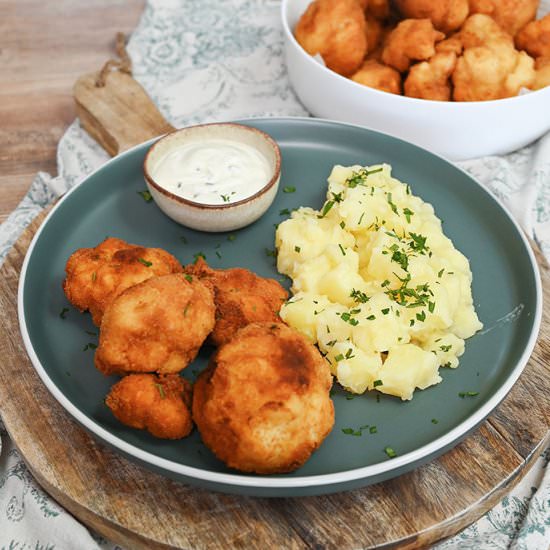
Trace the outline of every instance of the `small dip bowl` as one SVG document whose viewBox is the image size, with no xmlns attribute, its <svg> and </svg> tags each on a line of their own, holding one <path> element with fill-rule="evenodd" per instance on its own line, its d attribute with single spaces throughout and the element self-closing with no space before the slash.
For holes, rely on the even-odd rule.
<svg viewBox="0 0 550 550">
<path fill-rule="evenodd" d="M 273 202 L 279 186 L 281 166 L 281 156 L 279 146 L 268 134 L 255 128 L 235 123 L 215 123 L 188 127 L 176 130 L 164 136 L 152 145 L 146 155 L 144 162 L 144 175 L 147 186 L 158 207 L 168 216 L 178 223 L 193 229 L 209 232 L 221 232 L 235 230 L 250 224 L 262 216 Z M 200 149 L 201 145 L 222 141 L 234 144 L 238 147 L 252 148 L 255 154 L 259 153 L 267 164 L 265 181 L 256 182 L 256 189 L 249 195 L 232 202 L 230 196 L 220 195 L 226 202 L 215 204 L 191 200 L 168 190 L 158 176 L 153 177 L 159 166 L 170 154 L 196 145 Z M 197 192 L 201 192 L 200 186 L 212 185 L 208 183 L 197 183 Z"/>
</svg>

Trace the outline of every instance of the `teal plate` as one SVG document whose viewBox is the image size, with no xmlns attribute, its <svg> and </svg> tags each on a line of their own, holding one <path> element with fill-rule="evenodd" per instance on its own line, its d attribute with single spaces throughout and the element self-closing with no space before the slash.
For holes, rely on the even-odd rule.
<svg viewBox="0 0 550 550">
<path fill-rule="evenodd" d="M 145 189 L 142 173 L 143 158 L 152 142 L 142 144 L 108 162 L 70 192 L 54 208 L 34 238 L 23 265 L 19 290 L 19 317 L 24 342 L 33 365 L 50 392 L 73 417 L 99 439 L 135 461 L 175 479 L 214 490 L 261 496 L 293 496 L 319 494 L 355 488 L 402 474 L 443 453 L 474 429 L 502 400 L 519 376 L 534 346 L 541 318 L 541 292 L 539 272 L 531 250 L 517 225 L 499 203 L 471 177 L 443 159 L 406 142 L 361 127 L 313 119 L 256 119 L 243 122 L 269 133 L 279 143 L 282 153 L 282 183 L 274 204 L 259 221 L 230 235 L 201 233 L 181 227 L 164 215 L 153 202 L 146 203 L 138 192 Z M 190 437 L 177 441 L 164 441 L 118 423 L 104 404 L 104 398 L 117 378 L 104 376 L 93 367 L 93 350 L 86 344 L 97 343 L 96 330 L 88 314 L 80 314 L 68 304 L 61 287 L 66 260 L 75 249 L 95 246 L 108 235 L 147 246 L 162 247 L 187 264 L 201 251 L 214 268 L 245 267 L 263 276 L 279 278 L 272 258 L 265 250 L 274 248 L 274 225 L 286 218 L 279 211 L 305 205 L 321 207 L 326 190 L 326 179 L 333 165 L 372 164 L 383 162 L 392 164 L 394 176 L 410 184 L 414 193 L 433 204 L 446 233 L 471 261 L 474 301 L 485 330 L 468 340 L 458 369 L 441 369 L 443 383 L 417 393 L 411 402 L 373 393 L 353 397 L 335 385 L 336 424 L 320 448 L 302 468 L 292 474 L 273 476 L 242 475 L 218 461 L 202 443 L 195 430 Z M 195 362 L 183 372 L 191 380 L 205 367 L 212 349 L 204 348 Z M 345 434 L 342 429 L 376 425 L 376 434 L 366 429 L 361 437 Z M 476 397 L 459 397 L 459 392 L 479 391 Z M 391 460 L 383 450 L 389 446 L 398 454 Z M 283 193 L 284 186 L 295 186 L 295 193 Z M 64 319 L 59 316 L 63 308 L 69 308 Z"/>
</svg>

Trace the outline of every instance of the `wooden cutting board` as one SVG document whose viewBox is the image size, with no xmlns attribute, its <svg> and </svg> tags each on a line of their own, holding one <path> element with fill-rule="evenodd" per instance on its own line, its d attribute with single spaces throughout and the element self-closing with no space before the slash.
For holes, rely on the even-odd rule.
<svg viewBox="0 0 550 550">
<path fill-rule="evenodd" d="M 17 286 L 21 265 L 30 242 L 44 215 L 34 221 L 13 248 L 0 270 L 0 412 L 4 423 L 32 473 L 45 490 L 82 522 L 119 544 L 131 549 L 172 548 L 216 549 L 237 548 L 332 548 L 336 549 L 384 547 L 421 548 L 459 532 L 496 504 L 524 475 L 550 440 L 550 272 L 539 255 L 542 271 L 545 304 L 540 335 L 532 357 L 514 388 L 490 417 L 475 432 L 446 454 L 408 474 L 364 489 L 320 497 L 261 499 L 212 493 L 169 480 L 132 463 L 92 438 L 69 416 L 44 387 L 26 355 L 17 320 Z M 138 142 L 168 130 L 169 126 L 132 77 L 119 71 L 107 74 L 106 90 L 95 91 L 95 77 L 83 77 L 75 89 L 84 125 L 113 154 L 132 145 L 136 135 Z M 148 115 L 126 118 L 129 110 L 135 114 L 136 100 Z M 127 126 L 128 119 L 136 121 L 133 129 Z"/>
</svg>

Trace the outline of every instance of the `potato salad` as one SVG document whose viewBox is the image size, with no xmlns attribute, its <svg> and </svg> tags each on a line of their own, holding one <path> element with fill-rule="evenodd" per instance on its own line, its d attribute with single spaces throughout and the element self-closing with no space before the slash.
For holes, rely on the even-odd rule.
<svg viewBox="0 0 550 550">
<path fill-rule="evenodd" d="M 391 176 L 391 165 L 335 167 L 328 178 L 327 199 L 320 211 L 304 206 L 293 212 L 290 218 L 279 225 L 276 234 L 278 271 L 292 278 L 292 298 L 281 307 L 280 317 L 316 344 L 329 363 L 333 374 L 345 389 L 359 394 L 372 389 L 408 400 L 412 399 L 415 388 L 424 389 L 440 382 L 439 367 L 457 367 L 467 339 L 483 328 L 474 309 L 471 287 L 472 277 L 468 260 L 443 233 L 441 223 L 432 206 L 413 194 L 410 187 Z"/>
</svg>

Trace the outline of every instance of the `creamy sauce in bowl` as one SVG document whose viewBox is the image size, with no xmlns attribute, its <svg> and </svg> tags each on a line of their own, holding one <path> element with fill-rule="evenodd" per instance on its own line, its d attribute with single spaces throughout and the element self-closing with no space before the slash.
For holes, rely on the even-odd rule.
<svg viewBox="0 0 550 550">
<path fill-rule="evenodd" d="M 155 183 L 173 194 L 194 202 L 213 205 L 230 204 L 247 198 L 258 192 L 269 182 L 272 172 L 269 161 L 255 148 L 242 142 L 212 138 L 183 144 L 171 150 L 158 161 L 151 171 L 151 176 Z"/>
</svg>

